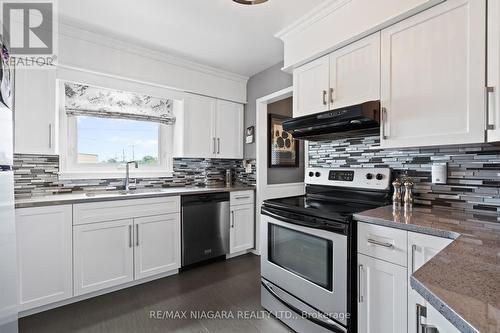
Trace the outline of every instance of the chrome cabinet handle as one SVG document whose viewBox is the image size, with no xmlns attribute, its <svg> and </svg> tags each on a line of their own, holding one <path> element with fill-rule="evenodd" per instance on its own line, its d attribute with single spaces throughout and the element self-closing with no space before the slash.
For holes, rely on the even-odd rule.
<svg viewBox="0 0 500 333">
<path fill-rule="evenodd" d="M 237 196 L 236 199 L 250 199 L 250 196 Z"/>
<path fill-rule="evenodd" d="M 132 225 L 129 225 L 129 248 L 132 248 L 133 244 L 131 243 L 133 243 L 132 236 Z"/>
<path fill-rule="evenodd" d="M 364 298 L 362 294 L 362 276 L 364 272 L 364 268 L 363 265 L 359 265 L 358 268 L 358 302 L 363 304 Z"/>
<path fill-rule="evenodd" d="M 419 304 L 416 304 L 416 332 L 419 333 L 439 333 L 439 330 L 434 326 L 422 323 L 421 320 L 422 317 L 426 318 L 427 316 L 427 309 L 426 307 Z"/>
<path fill-rule="evenodd" d="M 333 104 L 335 99 L 334 95 L 335 91 L 335 89 L 334 88 L 330 88 L 330 103 Z"/>
<path fill-rule="evenodd" d="M 418 247 L 414 244 L 413 243 L 411 250 L 411 273 L 414 273 L 415 271 L 415 257 L 416 247 Z"/>
<path fill-rule="evenodd" d="M 216 154 L 216 139 L 214 136 L 213 141 L 213 154 Z"/>
<path fill-rule="evenodd" d="M 327 95 L 327 91 L 325 90 L 323 90 L 323 105 L 324 105 L 326 106 L 328 102 L 327 101 L 326 97 Z"/>
<path fill-rule="evenodd" d="M 136 224 L 136 246 L 139 246 L 139 226 L 140 225 Z"/>
<path fill-rule="evenodd" d="M 217 154 L 220 154 L 220 138 L 217 138 Z"/>
<path fill-rule="evenodd" d="M 421 317 L 426 317 L 426 307 L 421 305 L 417 303 L 416 306 L 416 333 L 422 333 L 422 328 Z"/>
<path fill-rule="evenodd" d="M 234 215 L 234 211 L 231 211 L 232 216 L 231 227 L 232 228 L 236 227 L 235 226 Z"/>
<path fill-rule="evenodd" d="M 384 107 L 382 107 L 381 112 L 381 121 L 382 133 L 382 137 L 385 141 L 388 138 L 386 134 L 386 127 L 387 109 Z"/>
<path fill-rule="evenodd" d="M 49 126 L 49 130 L 48 145 L 51 150 L 52 146 L 52 125 L 50 122 Z"/>
<path fill-rule="evenodd" d="M 394 246 L 394 245 L 390 243 L 382 242 L 369 238 L 367 241 L 369 243 L 375 245 L 382 246 L 388 248 L 393 248 Z"/>
<path fill-rule="evenodd" d="M 486 117 L 486 130 L 494 130 L 496 127 L 495 122 L 493 117 L 495 116 L 495 111 L 494 109 L 492 115 L 494 116 L 492 117 L 491 118 L 489 105 L 490 101 L 489 95 L 495 92 L 495 88 L 487 86 L 485 89 L 485 97 Z M 493 119 L 493 123 L 489 122 Z"/>
</svg>

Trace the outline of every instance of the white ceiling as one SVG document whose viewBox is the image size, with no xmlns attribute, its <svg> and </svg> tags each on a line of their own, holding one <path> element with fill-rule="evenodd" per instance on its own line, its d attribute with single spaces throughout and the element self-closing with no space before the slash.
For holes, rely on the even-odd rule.
<svg viewBox="0 0 500 333">
<path fill-rule="evenodd" d="M 264 4 L 252 6 L 239 5 L 230 0 L 64 0 L 58 2 L 58 9 L 62 22 L 86 28 L 92 31 L 126 39 L 138 44 L 235 73 L 247 76 L 251 76 L 283 60 L 283 47 L 281 41 L 273 37 L 276 33 L 325 0 L 270 0 Z"/>
</svg>

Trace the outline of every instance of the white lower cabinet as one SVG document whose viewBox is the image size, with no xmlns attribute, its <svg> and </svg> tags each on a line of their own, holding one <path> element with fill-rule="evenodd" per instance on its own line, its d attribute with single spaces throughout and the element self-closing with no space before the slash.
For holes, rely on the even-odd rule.
<svg viewBox="0 0 500 333">
<path fill-rule="evenodd" d="M 431 325 L 438 327 L 432 320 L 437 317 L 435 321 L 439 321 L 441 315 L 419 294 L 410 287 L 410 278 L 413 273 L 431 259 L 439 252 L 452 242 L 452 239 L 444 238 L 410 232 L 408 234 L 408 264 L 409 262 L 408 272 L 408 333 L 417 333 L 417 304 L 427 308 L 427 318 L 421 318 L 422 323 Z M 456 331 L 445 329 L 442 323 L 443 329 L 439 329 L 439 332 L 451 333 Z M 442 318 L 452 327 L 453 327 L 446 319 Z M 434 310 L 438 316 L 433 313 Z"/>
<path fill-rule="evenodd" d="M 135 246 L 134 253 L 135 279 L 139 279 L 170 271 L 179 268 L 181 264 L 180 223 L 180 217 L 178 213 L 172 214 L 134 219 L 135 229 Z"/>
<path fill-rule="evenodd" d="M 71 235 L 72 227 L 72 216 L 71 205 L 16 209 L 16 229 L 17 239 L 19 294 L 19 310 L 23 311 L 66 299 L 72 297 L 72 239 Z"/>
<path fill-rule="evenodd" d="M 255 213 L 254 208 L 254 203 L 250 204 L 234 206 L 231 206 L 231 217 L 230 240 L 230 254 L 231 254 L 254 248 L 254 217 Z"/>
<path fill-rule="evenodd" d="M 405 332 L 407 327 L 407 269 L 401 266 L 367 256 L 362 254 L 358 254 L 358 318 L 358 331 L 366 333 L 398 333 Z"/>
<path fill-rule="evenodd" d="M 133 255 L 133 219 L 121 220 L 88 224 L 84 225 L 74 226 L 73 230 L 74 244 L 74 295 L 76 296 L 95 291 L 115 286 L 132 281 L 134 278 Z"/>
</svg>

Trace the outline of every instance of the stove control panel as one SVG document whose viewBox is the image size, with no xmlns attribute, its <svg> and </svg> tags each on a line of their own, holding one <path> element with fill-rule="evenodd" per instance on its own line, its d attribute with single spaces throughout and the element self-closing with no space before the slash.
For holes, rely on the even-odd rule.
<svg viewBox="0 0 500 333">
<path fill-rule="evenodd" d="M 345 187 L 383 190 L 390 189 L 391 173 L 390 168 L 340 168 L 336 169 L 318 168 L 308 168 L 306 171 L 306 176 L 305 183 L 312 185 L 340 186 Z"/>
</svg>

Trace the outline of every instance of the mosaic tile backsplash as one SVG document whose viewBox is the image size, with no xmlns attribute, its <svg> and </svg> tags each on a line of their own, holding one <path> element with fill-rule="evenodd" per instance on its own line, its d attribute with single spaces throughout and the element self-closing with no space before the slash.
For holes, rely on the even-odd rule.
<svg viewBox="0 0 500 333">
<path fill-rule="evenodd" d="M 49 155 L 37 155 L 15 154 L 14 160 L 15 198 L 20 199 L 46 195 L 68 193 L 96 191 L 121 189 L 123 185 L 123 178 L 118 179 L 72 180 L 59 180 L 58 176 L 59 168 L 59 156 Z M 256 177 L 256 164 L 254 160 L 248 161 L 252 166 L 252 173 L 245 173 L 243 160 L 195 159 L 174 159 L 174 172 L 172 177 L 148 178 L 136 178 L 136 188 L 156 188 L 198 186 L 219 186 L 224 184 L 225 178 L 225 169 L 233 169 L 233 183 L 243 185 L 255 185 Z"/>
<path fill-rule="evenodd" d="M 415 203 L 428 206 L 437 206 L 468 211 L 490 213 L 500 213 L 500 146 L 485 144 L 422 148 L 415 148 L 391 150 L 377 149 L 379 142 L 379 136 L 309 143 L 309 166 L 330 168 L 339 167 L 391 167 L 395 172 L 396 176 L 405 172 L 415 180 Z M 433 163 L 444 163 L 448 163 L 448 183 L 443 185 L 431 184 L 431 167 Z"/>
</svg>

